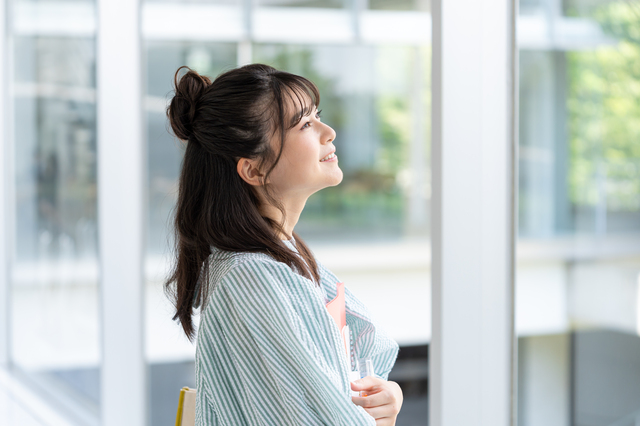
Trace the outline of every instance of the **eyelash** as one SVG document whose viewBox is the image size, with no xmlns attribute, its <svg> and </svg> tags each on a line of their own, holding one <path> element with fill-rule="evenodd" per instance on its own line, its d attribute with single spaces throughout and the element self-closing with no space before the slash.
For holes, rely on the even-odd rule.
<svg viewBox="0 0 640 426">
<path fill-rule="evenodd" d="M 316 114 L 316 116 L 319 120 L 321 117 L 322 110 L 318 110 Z M 302 130 L 303 129 L 307 128 L 307 125 L 311 126 L 311 122 L 309 121 L 302 126 Z"/>
</svg>

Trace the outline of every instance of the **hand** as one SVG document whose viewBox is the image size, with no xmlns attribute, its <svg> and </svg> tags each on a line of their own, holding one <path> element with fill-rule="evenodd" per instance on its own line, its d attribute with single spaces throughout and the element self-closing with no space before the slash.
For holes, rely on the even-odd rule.
<svg viewBox="0 0 640 426">
<path fill-rule="evenodd" d="M 397 383 L 392 381 L 388 381 L 372 376 L 368 376 L 350 383 L 352 391 L 365 391 L 368 396 L 362 397 L 356 397 L 352 396 L 353 403 L 363 407 L 376 421 L 376 426 L 394 426 L 403 402 L 403 396 L 402 391 Z"/>
</svg>

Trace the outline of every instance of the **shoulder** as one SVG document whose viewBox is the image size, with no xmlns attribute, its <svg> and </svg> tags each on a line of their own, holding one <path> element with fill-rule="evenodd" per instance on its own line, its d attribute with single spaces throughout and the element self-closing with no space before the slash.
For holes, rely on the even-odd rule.
<svg viewBox="0 0 640 426">
<path fill-rule="evenodd" d="M 216 249 L 209 258 L 209 284 L 213 294 L 222 289 L 233 290 L 250 289 L 254 291 L 260 288 L 265 291 L 267 287 L 280 287 L 287 284 L 307 279 L 297 273 L 288 265 L 262 253 L 236 252 L 223 252 Z"/>
<path fill-rule="evenodd" d="M 315 257 L 318 268 L 319 273 L 324 282 L 324 280 L 327 280 L 333 282 L 339 282 L 339 280 L 336 275 L 321 262 L 319 261 L 317 257 Z"/>
</svg>

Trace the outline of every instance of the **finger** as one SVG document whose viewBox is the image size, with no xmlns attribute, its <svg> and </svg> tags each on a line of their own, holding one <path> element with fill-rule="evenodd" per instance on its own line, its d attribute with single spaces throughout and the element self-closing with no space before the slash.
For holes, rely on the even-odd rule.
<svg viewBox="0 0 640 426">
<path fill-rule="evenodd" d="M 373 386 L 375 387 L 362 389 L 360 388 L 353 388 L 351 389 L 355 392 L 359 391 L 359 395 L 357 396 L 365 397 L 374 395 L 382 392 L 385 390 L 384 386 Z"/>
<path fill-rule="evenodd" d="M 367 408 L 375 407 L 384 405 L 389 403 L 389 398 L 382 392 L 378 393 L 363 397 L 352 396 L 352 402 L 357 405 Z"/>
<path fill-rule="evenodd" d="M 384 417 L 386 418 L 376 419 L 376 426 L 395 426 L 395 423 L 396 419 L 391 417 Z"/>
<path fill-rule="evenodd" d="M 372 389 L 380 386 L 386 382 L 385 380 L 372 376 L 369 376 L 362 378 L 355 381 L 351 382 L 351 387 L 353 391 L 368 389 Z"/>
<path fill-rule="evenodd" d="M 368 408 L 364 408 L 367 413 L 377 420 L 392 418 L 397 415 L 393 411 L 392 406 L 388 405 L 384 405 L 384 406 Z"/>
</svg>

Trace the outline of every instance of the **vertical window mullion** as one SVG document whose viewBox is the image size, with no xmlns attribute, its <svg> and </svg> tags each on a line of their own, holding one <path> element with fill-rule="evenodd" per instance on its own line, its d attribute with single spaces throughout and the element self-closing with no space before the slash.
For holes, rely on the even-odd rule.
<svg viewBox="0 0 640 426">
<path fill-rule="evenodd" d="M 140 5 L 138 1 L 124 0 L 98 0 L 98 56 L 97 60 L 98 102 L 98 197 L 99 227 L 102 346 L 101 402 L 102 426 L 146 425 L 146 398 L 143 321 L 143 277 L 142 262 L 143 250 L 144 166 L 145 162 L 143 142 L 141 47 L 140 18 Z"/>
<path fill-rule="evenodd" d="M 10 334 L 9 329 L 10 323 L 9 318 L 10 314 L 9 281 L 9 246 L 11 239 L 9 233 L 9 222 L 10 200 L 8 192 L 10 164 L 10 138 L 9 125 L 8 78 L 9 73 L 8 48 L 8 31 L 7 24 L 8 20 L 6 15 L 8 8 L 6 0 L 0 0 L 0 133 L 0 163 L 2 172 L 0 174 L 0 366 L 7 365 L 10 359 L 9 350 L 9 344 Z"/>
<path fill-rule="evenodd" d="M 481 2 L 470 0 L 436 1 L 432 3 L 433 34 L 432 107 L 432 301 L 432 339 L 430 349 L 430 425 L 435 426 L 476 425 L 506 426 L 513 423 L 514 322 L 513 317 L 515 218 L 515 130 L 514 99 L 515 69 L 514 16 L 515 1 Z"/>
</svg>

